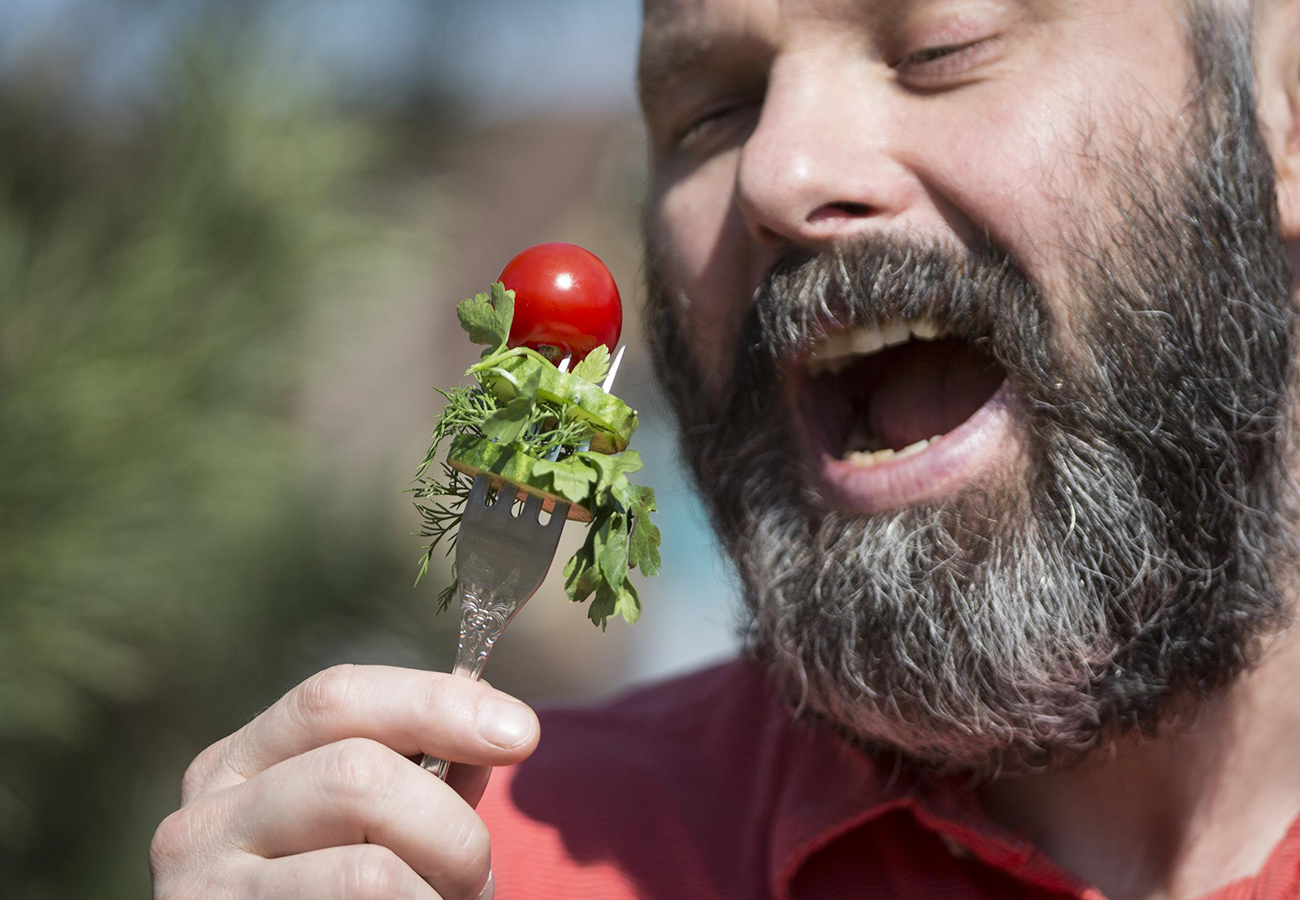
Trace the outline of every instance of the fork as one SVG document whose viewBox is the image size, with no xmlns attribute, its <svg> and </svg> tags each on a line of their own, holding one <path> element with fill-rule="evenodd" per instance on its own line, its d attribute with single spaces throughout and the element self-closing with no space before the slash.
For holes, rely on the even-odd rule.
<svg viewBox="0 0 1300 900">
<path fill-rule="evenodd" d="M 552 563 L 570 506 L 556 502 L 547 523 L 539 522 L 544 499 L 530 493 L 518 517 L 512 514 L 518 495 L 504 487 L 498 490 L 494 504 L 487 506 L 490 478 L 480 474 L 475 478 L 464 511 L 456 547 L 456 569 L 462 608 L 459 642 L 452 674 L 478 680 L 493 648 L 515 615 L 536 592 Z M 425 755 L 420 764 L 445 782 L 449 764 L 447 760 Z"/>
<path fill-rule="evenodd" d="M 466 503 L 456 546 L 456 567 L 462 610 L 458 648 L 452 674 L 477 680 L 485 667 L 489 654 L 515 615 L 535 593 L 551 566 L 570 505 L 556 502 L 545 526 L 538 521 L 544 499 L 530 493 L 518 518 L 511 514 L 518 495 L 501 488 L 490 508 L 486 503 L 491 481 L 486 475 L 477 475 Z M 444 759 L 423 755 L 421 765 L 445 781 L 450 763 Z M 615 356 L 600 387 L 610 392 L 627 347 L 622 345 Z M 566 355 L 557 368 L 566 373 L 572 358 Z M 558 447 L 547 456 L 552 461 L 558 456 Z M 589 440 L 580 449 L 589 449 Z"/>
</svg>

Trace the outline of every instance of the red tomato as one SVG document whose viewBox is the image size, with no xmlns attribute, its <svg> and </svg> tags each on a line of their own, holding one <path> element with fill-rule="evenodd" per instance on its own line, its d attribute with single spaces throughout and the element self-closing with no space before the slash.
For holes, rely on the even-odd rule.
<svg viewBox="0 0 1300 900">
<path fill-rule="evenodd" d="M 513 258 L 505 267 L 498 280 L 515 293 L 515 307 L 508 343 L 510 347 L 524 346 L 541 351 L 557 361 L 565 355 L 572 355 L 574 365 L 596 347 L 604 344 L 612 353 L 621 334 L 622 320 L 621 298 L 613 278 L 606 266 L 592 253 L 574 244 L 551 242 L 530 247 Z"/>
</svg>

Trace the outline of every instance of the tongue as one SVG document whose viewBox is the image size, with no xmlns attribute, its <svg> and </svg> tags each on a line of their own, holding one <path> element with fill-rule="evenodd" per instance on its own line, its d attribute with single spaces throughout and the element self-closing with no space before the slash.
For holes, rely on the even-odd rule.
<svg viewBox="0 0 1300 900">
<path fill-rule="evenodd" d="M 996 392 L 1004 377 L 1001 367 L 963 342 L 950 340 L 931 342 L 912 342 L 869 358 L 871 373 L 861 373 L 867 390 L 865 413 L 867 426 L 883 447 L 900 450 L 916 442 L 949 432 L 968 419 Z"/>
</svg>

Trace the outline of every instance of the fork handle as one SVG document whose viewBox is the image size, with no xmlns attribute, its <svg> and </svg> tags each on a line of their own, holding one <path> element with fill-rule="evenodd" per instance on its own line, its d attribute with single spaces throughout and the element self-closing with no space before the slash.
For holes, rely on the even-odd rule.
<svg viewBox="0 0 1300 900">
<path fill-rule="evenodd" d="M 507 604 L 493 602 L 489 596 L 480 597 L 477 591 L 461 589 L 462 612 L 458 648 L 452 675 L 477 680 L 481 677 L 491 651 L 517 609 L 513 609 Z M 420 765 L 444 781 L 447 777 L 449 761 L 424 754 Z"/>
<path fill-rule="evenodd" d="M 447 778 L 449 767 L 449 760 L 424 754 L 421 760 L 421 766 L 434 774 L 441 780 L 445 782 Z M 452 671 L 453 675 L 476 680 L 480 678 L 486 663 L 486 655 L 475 664 L 464 664 L 458 659 Z"/>
</svg>

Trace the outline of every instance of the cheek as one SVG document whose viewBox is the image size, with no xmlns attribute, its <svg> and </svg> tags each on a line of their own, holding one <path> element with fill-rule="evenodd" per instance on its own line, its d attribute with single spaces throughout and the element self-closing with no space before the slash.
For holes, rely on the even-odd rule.
<svg viewBox="0 0 1300 900">
<path fill-rule="evenodd" d="M 715 399 L 720 393 L 732 368 L 738 334 L 752 294 L 762 273 L 754 271 L 754 256 L 734 200 L 736 153 L 721 154 L 683 175 L 665 174 L 651 196 L 651 222 L 654 251 L 669 292 L 669 298 L 697 370 L 703 375 L 707 392 Z"/>
<path fill-rule="evenodd" d="M 1163 35 L 1168 55 L 1155 54 L 1165 62 L 1148 72 L 1133 67 L 1131 55 L 1129 66 L 1104 64 L 1109 54 L 1087 54 L 1040 61 L 1038 79 L 1024 78 L 1011 103 L 1004 88 L 993 86 L 986 92 L 973 91 L 964 96 L 962 115 L 936 104 L 917 124 L 933 137 L 928 145 L 937 149 L 914 163 L 940 194 L 952 200 L 970 220 L 987 229 L 990 239 L 1013 258 L 1052 300 L 1067 331 L 1074 304 L 1091 302 L 1080 294 L 1074 277 L 1081 247 L 1124 228 L 1118 204 L 1120 179 L 1135 156 L 1136 140 L 1153 149 L 1144 158 L 1147 165 L 1165 164 L 1173 150 L 1173 130 L 1185 112 L 1188 67 L 1168 65 L 1170 60 L 1185 60 L 1180 32 L 1171 29 Z M 1111 41 L 1112 53 L 1127 53 L 1117 35 L 1099 33 L 1092 38 L 1100 46 Z"/>
</svg>

